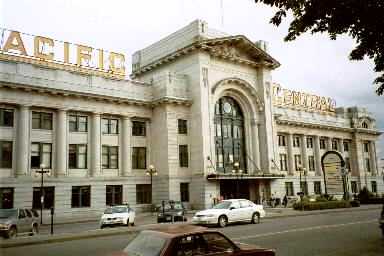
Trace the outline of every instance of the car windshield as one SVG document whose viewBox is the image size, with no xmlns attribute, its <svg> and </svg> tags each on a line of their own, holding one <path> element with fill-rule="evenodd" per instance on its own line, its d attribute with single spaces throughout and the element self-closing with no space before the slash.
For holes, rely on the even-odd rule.
<svg viewBox="0 0 384 256">
<path fill-rule="evenodd" d="M 166 203 L 164 206 L 164 210 L 183 210 L 183 207 L 181 203 L 179 202 L 176 202 L 172 203 Z M 161 204 L 159 208 L 160 208 L 161 211 L 163 208 Z"/>
<path fill-rule="evenodd" d="M 224 201 L 222 202 L 221 202 L 217 204 L 214 206 L 213 205 L 213 209 L 229 209 L 229 208 L 231 204 L 232 203 L 228 201 Z"/>
<path fill-rule="evenodd" d="M 150 233 L 146 233 L 141 232 L 134 240 L 132 240 L 124 250 L 128 255 L 139 256 L 159 256 L 166 242 L 166 239 Z"/>
<path fill-rule="evenodd" d="M 114 207 L 108 208 L 104 211 L 104 214 L 122 213 L 127 212 L 127 207 L 123 206 L 118 206 Z"/>
<path fill-rule="evenodd" d="M 17 216 L 17 210 L 15 209 L 0 209 L 0 218 L 8 218 L 12 216 L 15 217 L 13 216 Z"/>
</svg>

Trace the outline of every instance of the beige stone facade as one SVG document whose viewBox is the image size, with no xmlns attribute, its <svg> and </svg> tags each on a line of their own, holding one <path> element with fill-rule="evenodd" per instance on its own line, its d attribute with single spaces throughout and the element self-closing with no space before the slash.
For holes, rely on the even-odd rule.
<svg viewBox="0 0 384 256">
<path fill-rule="evenodd" d="M 375 144 L 381 133 L 376 129 L 374 118 L 363 108 L 337 108 L 334 113 L 321 113 L 301 109 L 278 106 L 273 101 L 272 71 L 280 65 L 268 52 L 266 42 L 253 43 L 243 36 L 230 36 L 210 28 L 207 23 L 197 20 L 180 30 L 133 55 L 132 80 L 116 80 L 40 67 L 36 65 L 4 60 L 0 61 L 0 109 L 13 113 L 12 125 L 2 123 L 0 130 L 0 141 L 11 143 L 11 163 L 0 169 L 2 193 L 12 191 L 13 207 L 33 207 L 42 176 L 36 173 L 36 156 L 43 162 L 49 160 L 51 175 L 45 177 L 44 186 L 53 187 L 53 199 L 57 218 L 91 218 L 100 214 L 110 199 L 129 203 L 139 210 L 151 209 L 148 193 L 152 194 L 152 202 L 156 204 L 166 199 L 183 200 L 189 207 L 202 208 L 211 206 L 217 198 L 241 196 L 260 202 L 273 196 L 282 198 L 286 193 L 296 194 L 300 189 L 300 180 L 307 183 L 309 194 L 324 192 L 324 188 L 320 159 L 327 150 L 337 150 L 348 162 L 350 187 L 358 190 L 365 186 L 379 193 L 384 193 L 383 174 L 378 169 Z M 146 172 L 150 164 L 154 164 L 157 174 L 153 179 L 152 193 L 149 189 L 150 179 Z M 239 170 L 234 167 L 234 162 L 239 162 Z"/>
</svg>

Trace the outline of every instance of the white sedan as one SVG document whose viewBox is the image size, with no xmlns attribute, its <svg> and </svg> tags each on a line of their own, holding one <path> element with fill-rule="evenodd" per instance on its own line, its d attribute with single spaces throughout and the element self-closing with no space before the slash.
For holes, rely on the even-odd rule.
<svg viewBox="0 0 384 256">
<path fill-rule="evenodd" d="M 126 226 L 130 225 L 132 226 L 134 225 L 135 215 L 135 211 L 132 209 L 127 205 L 115 205 L 117 206 L 108 207 L 104 212 L 101 218 L 100 223 L 100 228 L 103 228 L 107 226 L 122 225 L 126 225 Z"/>
<path fill-rule="evenodd" d="M 200 211 L 196 213 L 192 220 L 192 224 L 199 224 L 208 225 L 215 224 L 221 227 L 225 227 L 229 223 L 237 222 L 248 221 L 252 223 L 260 223 L 260 218 L 265 217 L 265 212 L 262 205 L 255 204 L 249 200 L 243 199 L 231 199 L 229 200 L 224 200 L 217 204 L 211 209 Z"/>
</svg>

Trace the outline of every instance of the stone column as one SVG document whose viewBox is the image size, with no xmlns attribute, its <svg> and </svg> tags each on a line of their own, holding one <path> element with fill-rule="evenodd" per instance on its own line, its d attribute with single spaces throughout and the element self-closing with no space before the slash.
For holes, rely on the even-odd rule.
<svg viewBox="0 0 384 256">
<path fill-rule="evenodd" d="M 121 152 L 122 160 L 122 168 L 121 175 L 123 176 L 127 176 L 131 173 L 132 169 L 131 162 L 131 143 L 132 125 L 131 121 L 129 117 L 124 116 L 123 118 L 122 127 L 122 154 Z"/>
<path fill-rule="evenodd" d="M 340 150 L 338 150 L 344 158 L 343 154 L 344 154 L 343 139 L 341 138 L 339 139 L 338 140 L 338 149 Z"/>
<path fill-rule="evenodd" d="M 29 171 L 29 159 L 30 153 L 29 155 L 30 137 L 30 111 L 29 106 L 20 106 L 18 115 L 17 124 L 17 136 L 16 140 L 17 144 L 16 157 L 16 176 L 20 176 L 27 175 Z"/>
<path fill-rule="evenodd" d="M 328 151 L 332 150 L 332 139 L 330 137 L 326 137 L 325 139 L 326 145 L 326 150 Z"/>
<path fill-rule="evenodd" d="M 54 175 L 59 176 L 64 176 L 66 175 L 67 159 L 67 115 L 66 110 L 60 109 L 57 111 L 56 140 L 56 169 Z"/>
<path fill-rule="evenodd" d="M 321 158 L 320 151 L 320 137 L 317 135 L 315 135 L 314 138 L 314 147 L 315 165 L 315 171 L 317 176 L 321 176 L 322 174 Z"/>
<path fill-rule="evenodd" d="M 91 138 L 91 165 L 90 176 L 96 176 L 100 174 L 101 170 L 101 132 L 100 128 L 101 124 L 100 119 L 100 114 L 98 113 L 93 113 L 92 116 Z"/>
<path fill-rule="evenodd" d="M 376 156 L 375 143 L 374 141 L 370 141 L 369 144 L 369 151 L 371 166 L 372 169 L 371 172 L 373 175 L 377 175 L 378 172 L 377 167 Z"/>
<path fill-rule="evenodd" d="M 301 135 L 301 146 L 302 162 L 303 169 L 304 167 L 307 172 L 309 171 L 309 167 L 307 153 L 307 136 L 305 135 Z"/>
<path fill-rule="evenodd" d="M 294 165 L 293 148 L 293 135 L 291 134 L 287 134 L 287 145 L 288 163 L 288 174 L 290 175 L 294 175 L 295 171 Z"/>
<path fill-rule="evenodd" d="M 254 172 L 261 170 L 260 165 L 260 157 L 259 132 L 259 127 L 257 122 L 255 120 L 252 124 L 253 136 L 253 158 L 255 163 L 258 170 L 255 168 Z"/>
</svg>

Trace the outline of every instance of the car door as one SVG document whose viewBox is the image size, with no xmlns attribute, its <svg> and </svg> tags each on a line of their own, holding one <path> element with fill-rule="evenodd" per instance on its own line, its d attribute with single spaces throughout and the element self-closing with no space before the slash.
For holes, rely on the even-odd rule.
<svg viewBox="0 0 384 256">
<path fill-rule="evenodd" d="M 17 227 L 17 231 L 21 233 L 29 231 L 28 230 L 28 220 L 25 212 L 24 209 L 19 209 L 18 216 Z"/>
<path fill-rule="evenodd" d="M 240 221 L 242 219 L 242 215 L 240 205 L 238 201 L 233 201 L 230 206 L 228 213 L 228 220 L 229 222 L 233 222 Z"/>
<path fill-rule="evenodd" d="M 253 212 L 253 206 L 252 208 L 253 203 L 247 200 L 241 200 L 240 203 L 241 211 L 242 215 L 242 219 L 247 221 L 250 220 L 251 220 Z"/>
</svg>

